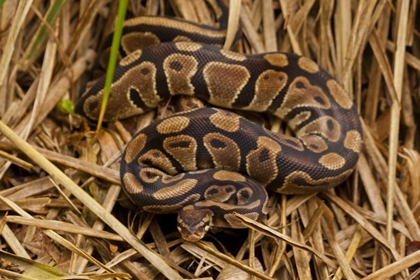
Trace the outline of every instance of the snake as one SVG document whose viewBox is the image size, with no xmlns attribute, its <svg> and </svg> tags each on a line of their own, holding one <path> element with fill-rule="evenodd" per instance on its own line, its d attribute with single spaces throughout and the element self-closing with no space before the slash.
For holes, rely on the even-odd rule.
<svg viewBox="0 0 420 280">
<path fill-rule="evenodd" d="M 285 194 L 309 194 L 329 189 L 342 183 L 354 170 L 362 148 L 363 136 L 360 119 L 355 105 L 338 81 L 311 59 L 293 53 L 277 52 L 246 54 L 221 49 L 218 45 L 222 33 L 218 31 L 205 33 L 209 27 L 191 23 L 174 18 L 160 18 L 157 22 L 152 18 L 130 20 L 122 41 L 129 42 L 135 38 L 155 38 L 157 43 L 140 49 L 130 49 L 127 56 L 121 59 L 114 75 L 107 110 L 104 117 L 105 121 L 113 121 L 145 113 L 157 107 L 159 103 L 176 95 L 194 96 L 205 101 L 212 107 L 199 108 L 173 114 L 157 120 L 138 132 L 127 145 L 121 159 L 120 175 L 123 188 L 131 200 L 145 211 L 161 214 L 178 212 L 177 225 L 181 235 L 185 240 L 193 242 L 201 240 L 210 227 L 244 228 L 236 213 L 242 214 L 256 221 L 264 221 L 267 214 L 268 198 L 267 190 Z M 98 119 L 100 106 L 103 96 L 105 77 L 102 77 L 82 95 L 76 107 L 77 112 L 92 120 Z M 270 114 L 284 121 L 293 133 L 289 134 L 275 133 L 233 112 L 232 108 Z M 181 32 L 184 42 L 180 41 L 178 36 L 172 35 L 169 42 L 158 40 L 161 34 Z M 194 37 L 201 37 L 208 37 L 202 42 L 195 42 Z M 144 25 L 154 26 L 151 31 L 144 31 Z"/>
</svg>

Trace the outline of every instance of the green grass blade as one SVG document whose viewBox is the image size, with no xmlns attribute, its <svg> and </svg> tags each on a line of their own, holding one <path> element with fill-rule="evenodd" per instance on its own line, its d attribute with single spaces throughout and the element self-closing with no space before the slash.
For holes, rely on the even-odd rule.
<svg viewBox="0 0 420 280">
<path fill-rule="evenodd" d="M 101 105 L 101 109 L 98 121 L 97 128 L 97 132 L 99 132 L 101 126 L 103 121 L 103 119 L 108 102 L 109 99 L 110 89 L 112 83 L 116 65 L 119 49 L 120 42 L 122 34 L 123 25 L 125 18 L 126 11 L 128 3 L 128 0 L 120 0 L 117 14 L 117 18 L 114 32 L 110 55 L 106 77 L 105 85 L 102 103 Z"/>
<path fill-rule="evenodd" d="M 0 10 L 2 8 L 4 3 L 5 3 L 5 0 L 0 0 Z"/>
</svg>

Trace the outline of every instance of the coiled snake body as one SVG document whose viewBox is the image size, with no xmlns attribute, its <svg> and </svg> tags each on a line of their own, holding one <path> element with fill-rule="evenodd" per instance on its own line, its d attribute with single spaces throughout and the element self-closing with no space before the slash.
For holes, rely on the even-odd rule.
<svg viewBox="0 0 420 280">
<path fill-rule="evenodd" d="M 289 53 L 271 53 L 248 55 L 226 51 L 206 44 L 187 42 L 170 42 L 151 46 L 134 52 L 121 61 L 112 84 L 111 95 L 105 119 L 109 121 L 143 113 L 154 108 L 163 100 L 179 94 L 199 97 L 218 107 L 242 109 L 269 113 L 286 121 L 296 136 L 273 133 L 229 111 L 215 108 L 204 108 L 178 113 L 155 122 L 138 133 L 128 144 L 121 161 L 121 181 L 129 197 L 146 211 L 157 213 L 178 212 L 178 222 L 182 236 L 187 240 L 196 241 L 202 237 L 210 224 L 222 227 L 243 227 L 232 213 L 237 212 L 261 221 L 266 213 L 267 196 L 265 189 L 288 194 L 300 194 L 324 190 L 338 185 L 350 175 L 357 162 L 362 142 L 362 132 L 359 118 L 354 105 L 338 82 L 311 60 Z M 83 95 L 76 110 L 93 119 L 98 117 L 105 79 L 101 79 Z"/>
</svg>

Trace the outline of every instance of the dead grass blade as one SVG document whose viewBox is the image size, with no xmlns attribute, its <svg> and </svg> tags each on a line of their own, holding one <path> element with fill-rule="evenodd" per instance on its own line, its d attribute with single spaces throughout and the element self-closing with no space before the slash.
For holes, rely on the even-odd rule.
<svg viewBox="0 0 420 280">
<path fill-rule="evenodd" d="M 46 171 L 58 182 L 61 184 L 83 203 L 89 205 L 89 209 L 105 222 L 125 239 L 130 244 L 159 269 L 166 276 L 171 279 L 181 279 L 179 275 L 175 272 L 157 255 L 146 247 L 125 227 L 112 215 L 102 209 L 101 205 L 77 186 L 75 183 L 50 162 L 41 155 L 26 142 L 20 138 L 9 128 L 0 121 L 0 132 L 8 138 L 13 143 Z"/>
<path fill-rule="evenodd" d="M 18 265 L 23 268 L 24 268 L 27 273 L 23 275 L 19 273 L 12 273 L 9 271 L 1 269 L 0 271 L 0 275 L 10 277 L 13 279 L 62 279 L 64 276 L 63 272 L 53 267 L 37 262 L 33 261 L 29 258 L 25 258 L 14 255 L 0 250 L 0 257 L 2 260 L 14 265 Z"/>
<path fill-rule="evenodd" d="M 318 257 L 323 261 L 329 266 L 336 269 L 337 265 L 334 262 L 324 255 L 318 252 L 311 247 L 294 240 L 288 236 L 282 234 L 274 230 L 273 229 L 255 221 L 241 214 L 235 213 L 235 216 L 243 222 L 246 226 L 255 230 L 262 234 L 269 236 L 272 238 L 279 239 L 285 241 L 285 242 L 298 248 L 312 253 Z"/>
</svg>

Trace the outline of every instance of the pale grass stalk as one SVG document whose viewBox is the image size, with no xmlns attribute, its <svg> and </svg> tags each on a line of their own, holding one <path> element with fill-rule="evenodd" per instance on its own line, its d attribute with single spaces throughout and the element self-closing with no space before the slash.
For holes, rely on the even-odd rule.
<svg viewBox="0 0 420 280">
<path fill-rule="evenodd" d="M 407 23 L 410 1 L 408 0 L 402 0 L 397 2 L 399 2 L 400 10 L 398 26 L 398 32 L 396 44 L 396 50 L 394 60 L 394 64 L 393 73 L 394 77 L 393 81 L 396 89 L 396 99 L 392 99 L 391 110 L 390 135 L 389 138 L 388 178 L 387 193 L 387 238 L 390 243 L 393 237 L 391 223 L 393 219 L 394 202 L 395 198 L 396 170 L 398 151 L 398 141 L 400 120 L 401 98 L 403 87 L 403 78 L 405 65 L 404 64 L 405 60 L 406 36 Z"/>
</svg>

